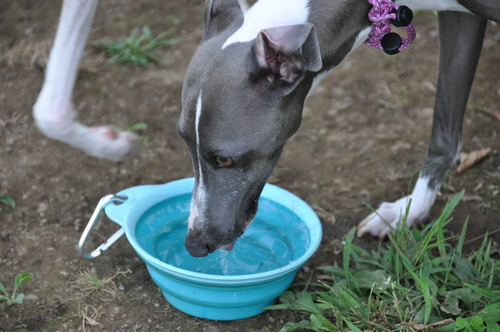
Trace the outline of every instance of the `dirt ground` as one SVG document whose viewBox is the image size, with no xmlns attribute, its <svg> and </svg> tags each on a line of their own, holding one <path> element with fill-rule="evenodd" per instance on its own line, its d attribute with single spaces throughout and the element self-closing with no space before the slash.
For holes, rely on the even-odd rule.
<svg viewBox="0 0 500 332">
<path fill-rule="evenodd" d="M 176 126 L 181 109 L 180 100 L 183 75 L 201 36 L 204 7 L 204 0 L 110 0 L 100 3 L 91 33 L 90 43 L 109 38 L 118 39 L 147 24 L 155 35 L 170 28 L 167 16 L 174 16 L 182 21 L 174 37 L 183 39 L 179 45 L 158 51 L 162 64 L 142 68 L 131 65 L 108 65 L 102 62 L 86 60 L 87 69 L 80 72 L 73 100 L 81 121 L 89 125 L 103 124 L 130 125 L 143 121 L 150 127 L 141 133 L 150 143 L 135 160 L 125 163 L 115 163 L 96 159 L 61 143 L 45 138 L 34 125 L 31 110 L 43 82 L 43 54 L 30 66 L 31 54 L 6 57 L 14 47 L 24 44 L 43 45 L 54 38 L 61 0 L 0 0 L 0 194 L 12 197 L 18 206 L 14 209 L 0 204 L 0 281 L 11 291 L 15 274 L 29 272 L 35 277 L 20 289 L 27 297 L 22 305 L 0 305 L 0 331 L 232 331 L 278 331 L 287 321 L 300 319 L 300 315 L 286 311 L 267 312 L 256 317 L 232 322 L 219 322 L 193 318 L 171 307 L 157 290 L 144 266 L 126 240 L 122 239 L 103 256 L 93 261 L 84 260 L 77 254 L 76 244 L 98 200 L 104 195 L 142 184 L 157 184 L 192 176 L 190 155 L 183 141 L 176 133 Z M 412 47 L 392 58 L 363 44 L 329 76 L 306 103 L 302 127 L 288 143 L 273 177 L 283 187 L 325 212 L 323 244 L 307 266 L 313 272 L 315 267 L 331 264 L 338 255 L 338 241 L 369 212 L 364 202 L 377 206 L 383 201 L 393 201 L 407 192 L 411 173 L 421 166 L 427 150 L 437 74 L 437 18 L 431 13 L 419 15 L 415 20 L 418 36 Z M 431 213 L 436 217 L 450 195 L 465 188 L 468 199 L 455 210 L 452 232 L 457 233 L 469 215 L 469 249 L 481 243 L 473 238 L 500 227 L 500 195 L 494 195 L 500 184 L 500 123 L 479 110 L 500 110 L 500 26 L 489 23 L 487 36 L 465 119 L 463 151 L 489 147 L 494 151 L 489 157 L 462 174 L 450 169 L 446 182 L 449 188 L 443 191 Z M 106 293 L 88 295 L 77 277 L 90 269 L 103 279 L 119 272 L 132 271 L 113 279 L 118 295 L 114 298 Z M 97 232 L 95 242 L 106 237 L 117 227 L 107 220 Z M 355 240 L 358 245 L 373 249 L 379 241 L 367 237 Z M 307 269 L 299 273 L 299 279 L 309 277 Z M 100 54 L 88 47 L 92 59 Z M 500 234 L 492 236 L 498 242 Z"/>
</svg>

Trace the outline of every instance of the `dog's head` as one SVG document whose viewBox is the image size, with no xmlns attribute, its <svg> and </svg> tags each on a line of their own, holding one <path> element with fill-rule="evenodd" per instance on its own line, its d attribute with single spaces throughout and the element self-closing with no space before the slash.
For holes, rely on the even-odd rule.
<svg viewBox="0 0 500 332">
<path fill-rule="evenodd" d="M 195 182 L 185 244 L 189 253 L 194 256 L 204 256 L 220 248 L 231 249 L 237 238 L 241 236 L 256 214 L 259 196 L 268 178 L 276 165 L 286 141 L 300 126 L 303 103 L 311 85 L 313 76 L 307 73 L 320 70 L 322 64 L 316 34 L 311 23 L 260 30 L 251 41 L 228 43 L 228 39 L 243 25 L 243 15 L 236 0 L 216 0 L 208 2 L 204 32 L 201 43 L 192 60 L 185 77 L 182 99 L 182 113 L 179 123 L 179 132 L 187 144 L 193 160 Z"/>
</svg>

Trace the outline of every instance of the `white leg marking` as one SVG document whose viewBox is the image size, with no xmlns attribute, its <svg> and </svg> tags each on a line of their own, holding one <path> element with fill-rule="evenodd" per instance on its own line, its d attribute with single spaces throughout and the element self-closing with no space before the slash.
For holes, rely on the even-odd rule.
<svg viewBox="0 0 500 332">
<path fill-rule="evenodd" d="M 202 111 L 202 92 L 200 91 L 196 106 L 195 126 L 196 138 L 196 145 L 198 169 L 199 178 L 198 185 L 194 190 L 194 194 L 192 198 L 190 215 L 188 219 L 188 228 L 193 229 L 195 221 L 199 215 L 201 209 L 202 212 L 205 204 L 205 199 L 206 195 L 204 186 L 203 181 L 203 176 L 201 164 L 200 140 L 199 125 L 201 115 Z"/>
<path fill-rule="evenodd" d="M 45 81 L 39 96 L 33 108 L 35 121 L 40 130 L 48 136 L 59 140 L 81 149 L 91 155 L 101 158 L 117 161 L 128 159 L 138 153 L 140 145 L 135 135 L 129 132 L 119 132 L 110 126 L 89 128 L 76 121 L 76 113 L 73 108 L 71 100 L 78 70 L 78 66 L 86 41 L 97 5 L 97 0 L 64 0 L 55 40 L 46 69 Z"/>
<path fill-rule="evenodd" d="M 383 238 L 393 229 L 397 228 L 397 224 L 404 219 L 407 207 L 411 199 L 411 203 L 408 215 L 405 222 L 410 226 L 417 222 L 423 221 L 428 217 L 430 209 L 434 203 L 438 189 L 432 190 L 428 187 L 429 178 L 419 177 L 411 195 L 402 198 L 393 203 L 384 202 L 378 209 L 367 217 L 358 225 L 357 236 L 360 237 L 366 233 Z"/>
<path fill-rule="evenodd" d="M 308 19 L 310 10 L 308 5 L 310 0 L 261 0 L 256 3 L 244 13 L 244 23 L 233 35 L 228 38 L 222 47 L 222 49 L 234 43 L 247 42 L 254 40 L 261 30 L 276 27 L 306 23 Z"/>
</svg>

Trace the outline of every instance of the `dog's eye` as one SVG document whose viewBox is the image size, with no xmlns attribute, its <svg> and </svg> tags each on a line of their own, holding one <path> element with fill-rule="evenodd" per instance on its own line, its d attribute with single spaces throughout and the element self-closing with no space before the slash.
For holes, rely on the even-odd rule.
<svg viewBox="0 0 500 332">
<path fill-rule="evenodd" d="M 230 157 L 225 157 L 219 156 L 215 158 L 216 161 L 220 166 L 225 167 L 231 166 L 233 163 L 233 159 Z"/>
</svg>

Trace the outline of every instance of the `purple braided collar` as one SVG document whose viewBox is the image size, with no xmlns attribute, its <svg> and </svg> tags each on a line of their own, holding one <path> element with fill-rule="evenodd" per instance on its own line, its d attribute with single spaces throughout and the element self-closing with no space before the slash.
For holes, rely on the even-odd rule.
<svg viewBox="0 0 500 332">
<path fill-rule="evenodd" d="M 383 49 L 381 42 L 382 38 L 391 31 L 390 23 L 396 18 L 396 14 L 394 13 L 399 7 L 397 4 L 390 0 L 366 0 L 373 6 L 368 15 L 369 18 L 372 23 L 372 30 L 367 40 L 365 40 L 365 44 L 379 49 Z M 402 38 L 402 43 L 398 50 L 400 51 L 408 47 L 416 37 L 415 29 L 412 23 L 411 23 L 405 27 L 408 38 Z"/>
</svg>

